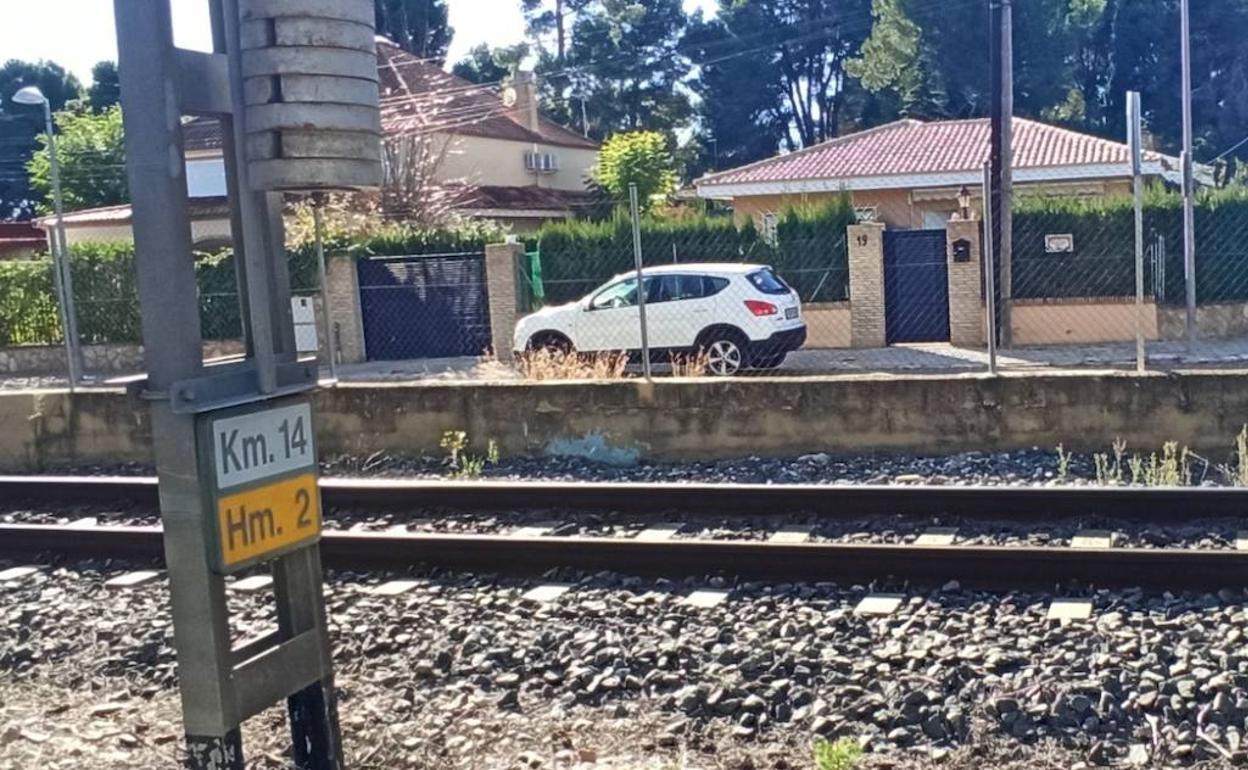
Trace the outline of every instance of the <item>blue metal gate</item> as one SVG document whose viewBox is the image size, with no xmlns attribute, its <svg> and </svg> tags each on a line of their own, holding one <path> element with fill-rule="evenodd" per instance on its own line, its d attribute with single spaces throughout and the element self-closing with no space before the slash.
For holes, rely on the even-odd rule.
<svg viewBox="0 0 1248 770">
<path fill-rule="evenodd" d="M 360 259 L 357 264 L 366 353 L 369 360 L 398 360 L 482 355 L 491 344 L 488 300 L 483 253 Z"/>
<path fill-rule="evenodd" d="M 884 273 L 886 316 L 886 336 L 888 344 L 911 342 L 936 342 L 950 340 L 948 278 L 946 258 L 946 235 L 944 230 L 884 231 Z"/>
</svg>

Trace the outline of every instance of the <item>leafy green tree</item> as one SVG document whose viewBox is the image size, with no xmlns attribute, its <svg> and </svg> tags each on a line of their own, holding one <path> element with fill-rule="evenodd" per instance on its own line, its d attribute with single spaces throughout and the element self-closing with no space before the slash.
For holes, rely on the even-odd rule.
<svg viewBox="0 0 1248 770">
<path fill-rule="evenodd" d="M 452 70 L 453 74 L 474 83 L 497 83 L 508 77 L 529 54 L 529 47 L 526 42 L 512 46 L 493 48 L 485 44 L 478 45 L 469 51 L 468 55 L 455 64 Z"/>
<path fill-rule="evenodd" d="M 978 117 L 987 114 L 990 107 L 989 29 L 987 11 L 975 5 L 958 13 L 918 0 L 874 0 L 872 12 L 875 20 L 870 36 L 863 46 L 861 56 L 850 63 L 849 71 L 872 91 L 889 91 L 898 99 L 903 113 L 919 117 L 946 118 Z M 1014 7 L 1014 91 L 1016 115 L 1041 118 L 1071 95 L 1073 55 L 1080 41 L 1096 26 L 1104 7 L 1104 0 L 1016 0 Z"/>
<path fill-rule="evenodd" d="M 19 60 L 9 60 L 0 66 L 0 220 L 29 218 L 34 212 L 35 194 L 31 191 L 25 166 L 38 146 L 36 138 L 44 129 L 43 108 L 16 104 L 11 101 L 11 95 L 24 86 L 37 85 L 48 99 L 53 110 L 59 110 L 69 101 L 79 97 L 81 88 L 76 78 L 59 65 L 43 61 L 32 63 Z"/>
<path fill-rule="evenodd" d="M 601 148 L 598 163 L 593 172 L 593 181 L 619 204 L 627 204 L 630 198 L 630 185 L 635 184 L 638 190 L 639 206 L 648 212 L 656 202 L 660 201 L 674 190 L 678 181 L 667 137 L 656 131 L 637 131 L 617 134 L 608 139 Z"/>
<path fill-rule="evenodd" d="M 549 53 L 540 57 L 537 72 L 544 77 L 544 107 L 564 123 L 578 122 L 583 108 L 589 119 L 589 135 L 599 139 L 617 132 L 652 128 L 674 136 L 676 129 L 685 125 L 693 112 L 688 93 L 680 86 L 689 74 L 688 62 L 678 47 L 687 20 L 681 0 L 651 0 L 645 4 L 611 0 L 598 0 L 583 7 L 577 15 L 564 62 Z"/>
<path fill-rule="evenodd" d="M 707 20 L 699 13 L 692 18 L 681 45 L 693 61 L 701 62 L 697 77 L 690 80 L 688 86 L 699 97 L 698 132 L 693 146 L 695 153 L 686 166 L 687 178 L 695 178 L 705 172 L 743 165 L 775 154 L 788 133 L 788 116 L 784 108 L 783 77 L 774 62 L 755 55 L 740 56 L 722 55 L 737 46 L 736 35 L 720 20 Z"/>
<path fill-rule="evenodd" d="M 556 38 L 555 61 L 560 62 L 565 61 L 570 23 L 580 11 L 590 4 L 593 0 L 521 0 L 528 27 L 529 34 L 535 38 L 554 32 Z"/>
<path fill-rule="evenodd" d="M 780 146 L 792 150 L 818 143 L 858 126 L 872 101 L 856 81 L 846 76 L 846 63 L 858 51 L 867 35 L 869 0 L 721 0 L 715 18 L 693 17 L 682 45 L 698 74 L 688 85 L 699 97 L 700 141 L 713 157 L 702 159 L 708 167 L 725 167 L 773 155 Z"/>
<path fill-rule="evenodd" d="M 55 114 L 57 158 L 60 166 L 63 197 L 66 209 L 72 210 L 125 203 L 128 199 L 121 110 L 119 105 L 113 105 L 97 115 L 89 112 L 62 111 Z M 27 165 L 31 187 L 43 197 L 40 209 L 49 210 L 52 197 L 51 167 L 46 133 L 38 136 L 39 149 Z"/>
<path fill-rule="evenodd" d="M 449 25 L 448 9 L 446 0 L 376 0 L 376 28 L 378 33 L 391 39 L 401 48 L 420 58 L 429 60 L 440 64 L 444 60 L 454 32 Z"/>
<path fill-rule="evenodd" d="M 119 77 L 116 62 L 106 60 L 97 63 L 92 68 L 92 84 L 87 90 L 87 100 L 93 112 L 99 113 L 120 102 L 120 88 Z"/>
</svg>

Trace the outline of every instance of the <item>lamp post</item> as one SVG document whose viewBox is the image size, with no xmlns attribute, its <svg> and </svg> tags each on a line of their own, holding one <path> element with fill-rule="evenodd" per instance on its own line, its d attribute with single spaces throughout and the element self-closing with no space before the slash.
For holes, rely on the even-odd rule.
<svg viewBox="0 0 1248 770">
<path fill-rule="evenodd" d="M 81 378 L 82 362 L 78 336 L 72 277 L 69 262 L 63 218 L 63 202 L 59 163 L 56 151 L 53 120 L 49 101 L 38 86 L 24 86 L 12 95 L 14 103 L 33 106 L 42 105 L 44 113 L 52 180 L 55 220 L 52 242 L 55 287 L 58 295 L 61 325 L 66 347 L 69 386 L 72 391 Z"/>
<path fill-rule="evenodd" d="M 967 187 L 963 185 L 957 194 L 957 202 L 959 209 L 959 215 L 960 219 L 967 221 L 971 219 L 970 207 L 971 205 L 971 194 Z"/>
</svg>

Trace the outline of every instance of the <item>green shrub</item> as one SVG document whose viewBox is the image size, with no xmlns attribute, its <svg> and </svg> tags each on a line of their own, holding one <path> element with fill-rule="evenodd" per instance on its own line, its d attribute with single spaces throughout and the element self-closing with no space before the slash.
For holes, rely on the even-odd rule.
<svg viewBox="0 0 1248 770">
<path fill-rule="evenodd" d="M 853 770 L 857 765 L 863 753 L 857 741 L 852 738 L 846 737 L 833 742 L 821 738 L 814 744 L 814 756 L 816 770 Z"/>
<path fill-rule="evenodd" d="M 129 242 L 77 243 L 70 250 L 79 331 L 83 344 L 139 343 L 142 337 L 133 244 Z M 52 275 L 52 262 L 47 258 L 40 260 L 0 262 L 0 345 L 50 345 L 63 341 Z M 497 239 L 497 231 L 489 227 L 472 225 L 456 230 L 424 231 L 402 226 L 386 226 L 364 236 L 337 239 L 327 244 L 328 251 L 359 255 L 400 255 L 481 251 L 486 243 Z M 231 250 L 208 254 L 195 254 L 195 267 L 200 297 L 201 333 L 205 340 L 237 339 L 243 335 L 234 256 Z M 314 246 L 304 243 L 287 254 L 292 292 L 309 294 L 320 289 Z"/>
<path fill-rule="evenodd" d="M 26 261 L 0 261 L 0 345 L 5 346 L 40 344 L 54 344 L 61 341 L 60 325 L 53 284 L 52 263 L 47 259 Z"/>
</svg>

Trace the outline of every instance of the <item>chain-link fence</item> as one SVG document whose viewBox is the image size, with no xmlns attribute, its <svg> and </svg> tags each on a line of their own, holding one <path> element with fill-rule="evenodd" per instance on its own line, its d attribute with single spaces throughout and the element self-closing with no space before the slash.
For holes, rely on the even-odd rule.
<svg viewBox="0 0 1248 770">
<path fill-rule="evenodd" d="M 1185 263 L 1182 194 L 1160 179 L 1152 179 L 1145 190 L 1137 209 L 1142 225 L 1138 247 L 1135 229 L 1137 206 L 1125 190 L 1114 193 L 1055 196 L 1021 195 L 1013 207 L 1011 249 L 998 260 L 998 277 L 1010 276 L 1010 293 L 1001 293 L 996 306 L 1002 366 L 1061 366 L 1150 367 L 1231 365 L 1248 359 L 1248 195 L 1243 190 L 1205 189 L 1195 193 L 1192 274 Z"/>
<path fill-rule="evenodd" d="M 729 216 L 660 220 L 622 216 L 605 223 L 578 223 L 546 228 L 520 258 L 518 304 L 525 316 L 518 324 L 513 345 L 531 358 L 574 355 L 582 359 L 626 355 L 630 362 L 681 375 L 728 374 L 777 369 L 791 353 L 807 345 L 847 345 L 849 276 L 845 228 L 854 218 L 846 200 L 828 206 L 790 211 L 759 229 L 749 219 L 739 223 Z"/>
<path fill-rule="evenodd" d="M 7 376 L 24 378 L 67 377 L 69 355 L 79 355 L 82 375 L 90 381 L 100 382 L 142 371 L 142 331 L 132 244 L 127 242 L 79 244 L 70 249 L 74 294 L 72 306 L 78 329 L 77 346 L 66 348 L 52 260 L 48 258 L 0 262 L 0 368 Z M 242 355 L 244 348 L 241 307 L 232 253 L 195 256 L 200 293 L 201 334 L 206 360 Z M 304 352 L 320 354 L 327 349 L 315 264 L 311 254 L 293 253 L 290 260 L 293 295 L 315 301 L 318 346 Z"/>
</svg>

